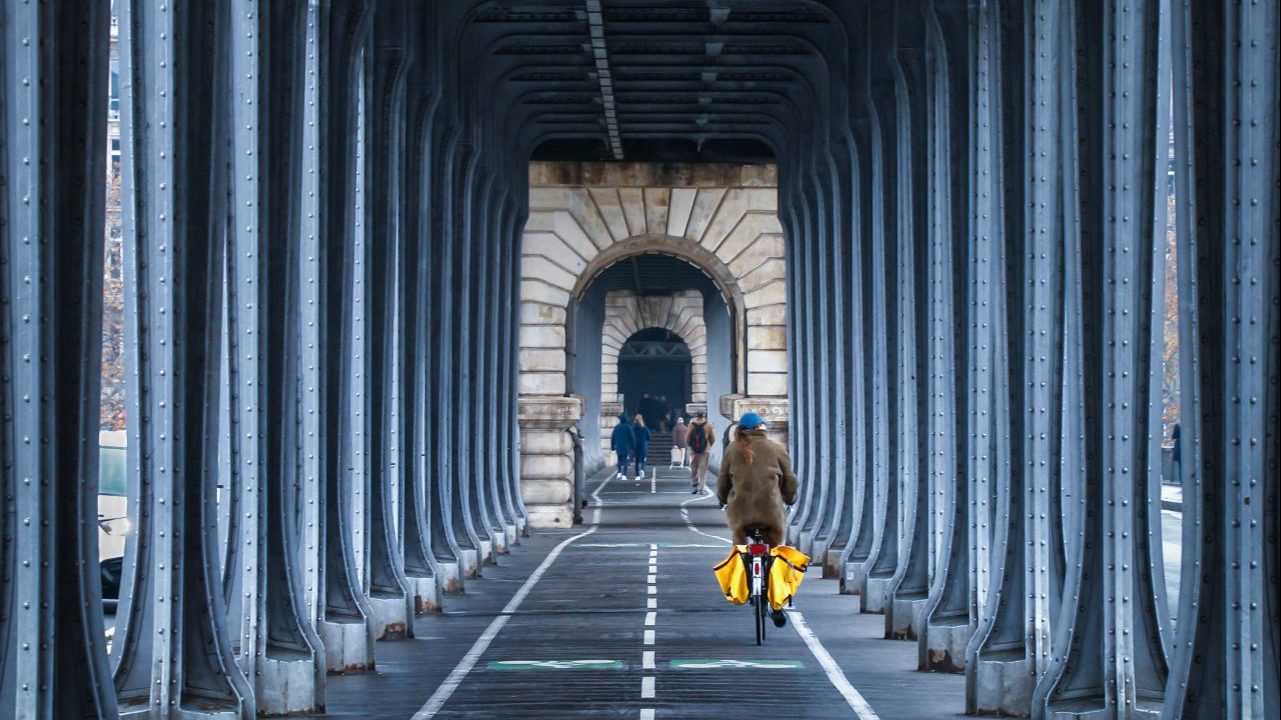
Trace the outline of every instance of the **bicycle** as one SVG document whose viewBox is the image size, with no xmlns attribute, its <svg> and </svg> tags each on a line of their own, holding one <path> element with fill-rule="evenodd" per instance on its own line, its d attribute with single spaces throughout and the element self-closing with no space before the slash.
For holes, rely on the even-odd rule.
<svg viewBox="0 0 1281 720">
<path fill-rule="evenodd" d="M 766 636 L 766 623 L 769 606 L 768 592 L 769 586 L 769 568 L 773 560 L 769 553 L 769 545 L 765 543 L 762 528 L 753 526 L 747 529 L 747 552 L 743 553 L 744 563 L 748 569 L 750 596 L 749 604 L 753 610 L 756 644 L 761 646 Z"/>
</svg>

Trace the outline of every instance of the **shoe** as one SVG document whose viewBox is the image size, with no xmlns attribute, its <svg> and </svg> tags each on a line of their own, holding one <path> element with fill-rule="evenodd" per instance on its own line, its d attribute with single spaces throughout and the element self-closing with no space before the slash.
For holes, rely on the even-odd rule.
<svg viewBox="0 0 1281 720">
<path fill-rule="evenodd" d="M 698 490 L 696 487 L 691 490 L 691 494 L 697 495 L 699 491 Z"/>
<path fill-rule="evenodd" d="M 776 627 L 781 628 L 785 626 L 787 622 L 785 614 L 780 610 L 772 610 L 770 614 L 773 621 Z"/>
</svg>

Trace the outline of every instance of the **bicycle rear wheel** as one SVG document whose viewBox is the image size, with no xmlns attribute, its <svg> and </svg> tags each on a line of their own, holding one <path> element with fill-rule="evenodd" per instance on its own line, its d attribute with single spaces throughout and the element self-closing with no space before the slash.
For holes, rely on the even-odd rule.
<svg viewBox="0 0 1281 720">
<path fill-rule="evenodd" d="M 756 643 L 758 646 L 762 644 L 765 637 L 765 622 L 764 607 L 765 601 L 761 593 L 756 593 L 753 598 L 753 612 L 755 624 L 756 636 Z"/>
</svg>

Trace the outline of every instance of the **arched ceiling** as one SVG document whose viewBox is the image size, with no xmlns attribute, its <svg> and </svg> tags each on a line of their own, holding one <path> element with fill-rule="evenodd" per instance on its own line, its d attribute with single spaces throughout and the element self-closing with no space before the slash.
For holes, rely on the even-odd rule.
<svg viewBox="0 0 1281 720">
<path fill-rule="evenodd" d="M 834 11 L 817 2 L 752 0 L 652 0 L 640 3 L 621 0 L 571 2 L 483 3 L 442 22 L 455 24 L 457 47 L 461 54 L 459 83 L 494 137 L 518 138 L 519 150 L 536 159 L 617 160 L 616 146 L 625 160 L 762 161 L 781 155 L 784 147 L 826 135 L 821 128 L 834 103 L 847 104 L 851 36 Z M 864 3 L 844 3 L 846 11 Z M 615 128 L 619 143 L 610 143 Z"/>
</svg>

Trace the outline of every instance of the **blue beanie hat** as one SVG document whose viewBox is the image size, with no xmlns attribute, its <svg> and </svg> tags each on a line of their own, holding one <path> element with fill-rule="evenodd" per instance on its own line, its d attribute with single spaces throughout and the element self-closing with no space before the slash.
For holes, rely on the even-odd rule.
<svg viewBox="0 0 1281 720">
<path fill-rule="evenodd" d="M 744 429 L 749 430 L 759 427 L 767 428 L 768 427 L 760 415 L 754 412 L 747 412 L 741 416 L 737 424 Z"/>
</svg>

